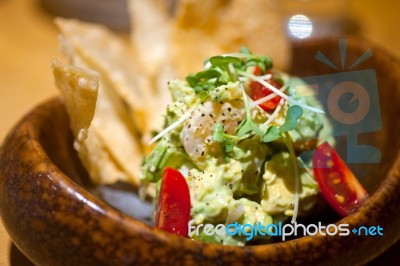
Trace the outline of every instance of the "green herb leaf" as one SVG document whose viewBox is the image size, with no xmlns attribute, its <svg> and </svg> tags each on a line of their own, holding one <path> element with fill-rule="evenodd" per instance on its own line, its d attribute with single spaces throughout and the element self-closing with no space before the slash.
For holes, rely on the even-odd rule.
<svg viewBox="0 0 400 266">
<path fill-rule="evenodd" d="M 243 120 L 236 130 L 237 130 L 237 136 L 240 137 L 241 137 L 251 132 L 253 132 L 257 135 L 262 136 L 263 134 L 261 130 L 257 124 L 251 119 L 246 118 L 246 119 Z"/>
<path fill-rule="evenodd" d="M 225 82 L 221 80 L 223 72 L 216 69 L 210 69 L 202 71 L 194 75 L 190 75 L 186 77 L 186 81 L 188 82 L 189 86 L 193 88 L 196 94 L 198 94 L 212 90 L 221 85 L 225 84 Z"/>
<path fill-rule="evenodd" d="M 263 74 L 267 69 L 271 69 L 273 65 L 272 62 L 271 58 L 264 56 L 255 56 L 251 55 L 245 60 L 244 65 L 244 69 L 241 70 L 247 71 L 246 70 L 247 68 L 253 66 L 257 66 L 261 68 Z"/>
<path fill-rule="evenodd" d="M 239 52 L 243 54 L 251 55 L 252 53 L 247 47 L 243 46 L 241 47 L 240 48 Z"/>
<path fill-rule="evenodd" d="M 253 132 L 261 137 L 262 137 L 263 134 L 257 123 L 256 123 L 252 120 L 251 111 L 248 100 L 247 95 L 243 87 L 242 88 L 242 95 L 246 112 L 246 117 L 240 124 L 236 129 L 238 137 L 242 137 L 247 134 L 251 132 Z"/>
<path fill-rule="evenodd" d="M 196 89 L 195 92 L 199 94 L 198 95 L 199 98 L 201 103 L 205 102 L 208 98 L 209 96 L 208 92 L 206 91 L 196 92 Z"/>
<path fill-rule="evenodd" d="M 190 75 L 186 77 L 186 81 L 188 82 L 189 86 L 191 86 L 193 88 L 196 86 L 199 81 L 199 79 L 194 75 Z"/>
<path fill-rule="evenodd" d="M 303 110 L 300 106 L 296 105 L 292 105 L 294 106 L 289 107 L 287 111 L 286 116 L 285 123 L 279 128 L 281 132 L 286 132 L 295 129 L 297 126 L 299 118 L 303 115 Z"/>
<path fill-rule="evenodd" d="M 263 142 L 268 143 L 280 138 L 282 136 L 280 131 L 278 127 L 276 126 L 270 126 L 266 131 L 263 137 Z"/>
<path fill-rule="evenodd" d="M 261 63 L 262 62 L 266 69 L 271 69 L 273 67 L 273 63 L 271 58 L 266 56 L 261 56 L 260 59 Z"/>
<path fill-rule="evenodd" d="M 153 138 L 159 134 L 160 132 L 156 130 L 152 130 L 151 133 L 152 138 Z"/>
<path fill-rule="evenodd" d="M 231 63 L 234 64 L 240 64 L 242 60 L 236 57 L 230 56 L 212 56 L 209 61 L 212 64 L 210 65 L 224 67 Z"/>
<path fill-rule="evenodd" d="M 222 124 L 219 123 L 215 125 L 214 130 L 213 136 L 213 140 L 221 144 L 223 156 L 226 161 L 229 162 L 230 158 L 228 154 L 234 150 L 235 142 L 236 137 L 232 136 L 228 134 L 224 133 L 224 128 Z"/>
<path fill-rule="evenodd" d="M 199 72 L 194 76 L 201 80 L 207 79 L 217 78 L 221 76 L 221 73 L 218 71 L 214 69 L 209 69 L 202 71 Z"/>
<path fill-rule="evenodd" d="M 225 152 L 229 152 L 233 151 L 235 143 L 232 141 L 226 140 L 224 147 Z"/>
<path fill-rule="evenodd" d="M 218 123 L 219 124 L 216 124 L 214 128 L 213 139 L 215 141 L 221 143 L 224 141 L 224 128 L 222 124 Z"/>
</svg>

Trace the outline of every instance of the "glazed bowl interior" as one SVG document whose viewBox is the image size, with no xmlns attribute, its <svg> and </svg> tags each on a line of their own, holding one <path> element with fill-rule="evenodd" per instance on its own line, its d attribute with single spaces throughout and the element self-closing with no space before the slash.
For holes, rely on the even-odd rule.
<svg viewBox="0 0 400 266">
<path fill-rule="evenodd" d="M 328 208 L 317 217 L 313 217 L 308 222 L 324 221 L 338 223 L 347 223 L 353 226 L 382 225 L 385 229 L 385 238 L 373 238 L 374 246 L 368 237 L 350 236 L 345 239 L 338 236 L 326 237 L 319 235 L 312 237 L 308 236 L 285 242 L 257 246 L 235 247 L 201 243 L 169 234 L 152 228 L 152 203 L 138 200 L 137 189 L 125 184 L 117 184 L 113 186 L 93 186 L 73 147 L 73 138 L 69 128 L 69 120 L 60 100 L 55 99 L 46 103 L 27 115 L 8 137 L 2 149 L 3 179 L 0 184 L 6 193 L 1 196 L 2 216 L 5 226 L 16 245 L 33 261 L 50 265 L 65 265 L 65 260 L 82 265 L 108 264 L 117 265 L 151 265 L 172 264 L 178 260 L 189 265 L 195 262 L 202 265 L 235 263 L 239 265 L 267 263 L 277 264 L 294 263 L 356 264 L 365 262 L 380 254 L 400 237 L 397 226 L 400 222 L 399 213 L 399 197 L 395 190 L 400 187 L 398 175 L 400 136 L 400 106 L 395 103 L 400 102 L 400 65 L 397 60 L 364 41 L 348 39 L 346 66 L 355 61 L 370 48 L 374 55 L 357 66 L 350 71 L 373 69 L 376 74 L 382 124 L 382 130 L 358 134 L 358 144 L 374 145 L 381 153 L 380 163 L 350 165 L 370 195 L 369 199 L 359 211 L 342 219 Z M 332 74 L 339 72 L 313 58 L 319 51 L 335 64 L 341 66 L 341 58 L 337 39 L 298 42 L 294 44 L 291 73 L 301 77 Z M 39 195 L 48 194 L 51 200 L 38 201 L 33 212 L 25 212 L 22 208 L 29 208 L 35 199 L 23 197 L 29 193 Z M 337 136 L 338 146 L 346 142 L 346 136 Z M 71 215 L 55 219 L 61 210 Z M 23 166 L 27 169 L 13 169 L 12 165 Z M 29 144 L 29 153 L 20 151 Z M 17 219 L 26 221 L 23 225 L 16 223 Z M 16 191 L 22 189 L 27 192 L 20 195 Z M 36 232 L 43 232 L 42 239 Z M 74 216 L 82 220 L 78 224 Z M 36 218 L 37 223 L 27 221 Z M 346 67 L 340 72 L 349 72 Z M 44 187 L 39 182 L 49 184 Z M 59 197 L 68 199 L 59 201 Z M 35 171 L 41 172 L 34 176 Z M 24 187 L 25 183 L 32 186 Z M 339 150 L 345 156 L 345 151 Z M 9 175 L 16 181 L 10 180 Z"/>
</svg>

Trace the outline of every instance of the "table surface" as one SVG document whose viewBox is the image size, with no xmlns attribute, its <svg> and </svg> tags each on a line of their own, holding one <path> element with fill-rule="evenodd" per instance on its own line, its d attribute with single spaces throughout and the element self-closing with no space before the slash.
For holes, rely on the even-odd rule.
<svg viewBox="0 0 400 266">
<path fill-rule="evenodd" d="M 37 104 L 57 94 L 50 68 L 51 59 L 59 56 L 57 41 L 57 31 L 52 22 L 53 17 L 41 8 L 39 1 L 27 0 L 0 0 L 0 126 L 0 142 L 4 139 L 7 133 L 20 117 Z M 400 9 L 400 1 L 392 0 L 379 1 L 369 0 L 349 0 L 349 12 L 352 18 L 359 22 L 361 27 L 361 35 L 386 49 L 391 53 L 400 58 L 400 38 L 398 27 L 400 20 L 398 13 Z M 0 223 L 0 265 L 21 265 L 11 259 L 15 251 L 3 226 Z"/>
</svg>

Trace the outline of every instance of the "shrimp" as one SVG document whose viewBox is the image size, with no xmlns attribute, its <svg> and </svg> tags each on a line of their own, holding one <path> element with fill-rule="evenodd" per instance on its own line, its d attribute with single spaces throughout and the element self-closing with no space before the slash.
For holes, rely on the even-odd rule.
<svg viewBox="0 0 400 266">
<path fill-rule="evenodd" d="M 185 122 L 180 135 L 181 141 L 185 150 L 192 160 L 196 163 L 198 167 L 203 168 L 205 160 L 206 154 L 217 158 L 221 156 L 221 145 L 212 139 L 215 125 L 220 122 L 224 127 L 224 131 L 229 134 L 234 134 L 237 127 L 245 117 L 244 102 L 238 99 L 224 102 L 219 102 L 209 101 L 205 102 L 192 112 L 189 118 Z"/>
</svg>

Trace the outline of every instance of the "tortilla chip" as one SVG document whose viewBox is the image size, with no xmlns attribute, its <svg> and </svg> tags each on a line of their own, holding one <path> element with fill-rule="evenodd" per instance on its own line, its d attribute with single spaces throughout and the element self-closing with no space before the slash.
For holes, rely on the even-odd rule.
<svg viewBox="0 0 400 266">
<path fill-rule="evenodd" d="M 87 69 L 65 64 L 58 60 L 53 60 L 52 64 L 53 72 L 57 86 L 60 90 L 68 113 L 70 118 L 72 131 L 75 137 L 74 147 L 77 151 L 80 158 L 83 164 L 88 171 L 90 176 L 95 178 L 94 182 L 99 183 L 103 180 L 102 176 L 121 176 L 125 175 L 122 170 L 117 170 L 114 164 L 103 163 L 111 161 L 110 157 L 97 135 L 93 132 L 93 128 L 89 131 L 95 112 L 98 94 L 99 80 L 99 73 Z"/>
<path fill-rule="evenodd" d="M 152 129 L 158 129 L 162 124 L 162 115 L 164 114 L 166 105 L 171 101 L 168 90 L 166 88 L 167 81 L 178 78 L 183 79 L 188 73 L 194 73 L 202 69 L 205 58 L 218 54 L 237 52 L 241 46 L 247 46 L 255 53 L 270 55 L 273 59 L 276 66 L 282 70 L 288 67 L 290 55 L 290 50 L 278 4 L 276 0 L 206 0 L 202 1 L 194 0 L 167 1 L 161 0 L 129 0 L 129 9 L 131 16 L 132 27 L 131 38 L 141 64 L 155 88 L 155 108 L 152 112 Z M 175 10 L 171 3 L 175 3 Z"/>
<path fill-rule="evenodd" d="M 131 39 L 141 66 L 145 70 L 146 74 L 152 85 L 152 90 L 154 94 L 152 99 L 153 107 L 149 113 L 148 119 L 153 122 L 148 124 L 147 132 L 151 132 L 154 130 L 161 130 L 164 122 L 163 116 L 166 110 L 167 104 L 171 102 L 170 94 L 167 88 L 167 82 L 178 77 L 172 64 L 172 60 L 170 52 L 170 39 L 172 8 L 170 5 L 173 1 L 158 0 L 134 0 L 129 2 L 129 8 L 131 16 L 132 30 Z M 150 134 L 147 134 L 142 141 L 147 142 L 150 138 Z"/>
<path fill-rule="evenodd" d="M 57 87 L 59 88 L 63 97 L 65 105 L 71 121 L 71 128 L 75 137 L 74 147 L 77 151 L 80 158 L 83 164 L 87 170 L 93 182 L 103 184 L 111 184 L 121 180 L 130 182 L 134 184 L 138 184 L 138 169 L 133 166 L 139 166 L 137 150 L 133 156 L 129 148 L 124 152 L 120 152 L 126 140 L 128 145 L 137 146 L 131 136 L 126 136 L 126 131 L 123 130 L 121 126 L 114 121 L 115 117 L 115 112 L 111 106 L 111 102 L 107 98 L 102 95 L 103 91 L 98 73 L 89 69 L 74 66 L 61 63 L 59 60 L 54 60 L 52 65 Z M 110 127 L 114 127 L 114 134 L 120 136 L 124 143 L 115 143 L 115 139 L 107 139 L 110 134 Z M 119 162 L 121 156 L 130 156 L 129 167 L 121 166 Z M 112 144 L 116 145 L 113 150 L 117 154 L 116 158 L 109 148 Z M 103 124 L 107 124 L 105 128 Z"/>
<path fill-rule="evenodd" d="M 170 8 L 168 4 L 171 1 L 159 0 L 135 0 L 128 3 L 131 16 L 132 32 L 131 38 L 140 59 L 140 64 L 145 70 L 150 77 L 156 77 L 158 74 L 161 67 L 165 64 L 165 60 L 168 60 L 169 54 L 170 18 Z"/>
<path fill-rule="evenodd" d="M 134 77 L 135 73 L 128 73 L 124 68 L 130 65 L 125 61 L 130 61 L 130 57 L 124 57 L 124 50 L 120 50 L 119 41 L 110 44 L 110 48 L 117 53 L 122 53 L 113 59 L 106 56 L 98 58 L 100 51 L 95 49 L 100 49 L 101 45 L 97 43 L 90 52 L 89 40 L 96 41 L 105 38 L 104 43 L 109 43 L 108 37 L 104 35 L 103 29 L 99 29 L 94 25 L 83 23 L 81 28 L 79 21 L 63 21 L 61 27 L 66 27 L 67 34 L 60 37 L 62 50 L 73 66 L 68 69 L 93 69 L 97 72 L 98 94 L 93 119 L 88 130 L 87 138 L 82 142 L 75 134 L 76 140 L 74 145 L 93 182 L 101 184 L 111 184 L 119 181 L 123 181 L 138 185 L 142 152 L 135 122 L 130 115 L 140 111 L 137 109 L 146 103 L 146 96 L 137 91 L 138 87 L 127 87 L 133 84 L 127 75 Z M 76 90 L 74 82 L 61 82 L 60 79 L 68 80 L 68 78 L 77 74 L 58 71 L 56 77 L 58 86 L 62 88 L 61 84 L 70 91 Z M 71 121 L 75 124 L 85 115 L 77 111 L 78 105 L 69 104 L 73 110 L 69 112 L 71 117 L 77 115 Z M 93 31 L 99 31 L 91 34 L 98 37 L 81 36 L 93 26 Z M 131 109 L 133 98 L 137 104 Z M 115 67 L 111 73 L 111 67 Z M 72 125 L 73 129 L 78 125 Z M 116 62 L 119 60 L 124 62 Z"/>
<path fill-rule="evenodd" d="M 178 68 L 180 73 L 194 72 L 199 70 L 200 64 L 203 60 L 215 54 L 230 53 L 238 51 L 241 46 L 246 46 L 255 53 L 269 55 L 272 57 L 275 64 L 279 69 L 287 69 L 290 57 L 290 49 L 289 44 L 277 1 L 269 0 L 206 0 L 202 1 L 190 0 L 181 0 L 177 10 L 171 38 L 175 62 L 174 63 Z"/>
<path fill-rule="evenodd" d="M 87 132 L 94 116 L 98 93 L 99 77 L 98 73 L 90 70 L 63 64 L 58 60 L 53 60 L 52 66 L 57 86 L 60 90 L 64 99 L 64 103 L 69 114 L 71 122 L 71 126 L 74 136 L 76 136 L 79 141 L 84 141 L 87 137 Z"/>
<path fill-rule="evenodd" d="M 90 68 L 100 73 L 106 82 L 108 82 L 112 92 L 122 103 L 123 108 L 127 109 L 131 120 L 130 126 L 134 127 L 139 135 L 147 129 L 147 124 L 148 103 L 151 99 L 151 86 L 148 81 L 137 62 L 130 48 L 121 41 L 118 37 L 105 27 L 96 24 L 80 22 L 76 20 L 56 18 L 55 22 L 64 38 L 68 41 L 73 50 L 85 63 Z M 72 55 L 70 50 L 64 49 L 66 56 L 73 60 Z"/>
<path fill-rule="evenodd" d="M 134 134 L 129 128 L 119 114 L 115 104 L 108 94 L 109 90 L 106 88 L 107 84 L 100 78 L 99 94 L 95 113 L 89 133 L 88 140 L 92 131 L 95 135 L 94 138 L 98 138 L 91 143 L 101 143 L 101 149 L 106 151 L 109 157 L 106 161 L 98 159 L 97 166 L 101 168 L 108 168 L 113 164 L 114 172 L 106 175 L 100 171 L 97 174 L 100 184 L 111 184 L 117 181 L 123 181 L 131 183 L 135 185 L 139 185 L 139 179 L 140 167 L 142 159 L 142 154 L 139 141 L 135 138 Z M 88 146 L 88 151 L 94 148 Z M 93 150 L 88 156 L 93 156 Z"/>
<path fill-rule="evenodd" d="M 123 168 L 121 168 L 119 164 L 112 155 L 108 149 L 107 144 L 100 136 L 98 128 L 92 126 L 88 132 L 88 138 L 83 142 L 74 141 L 74 147 L 78 152 L 78 154 L 93 183 L 98 184 L 112 184 L 118 181 L 124 181 L 129 182 L 134 185 L 138 184 L 137 178 L 129 176 Z"/>
</svg>

